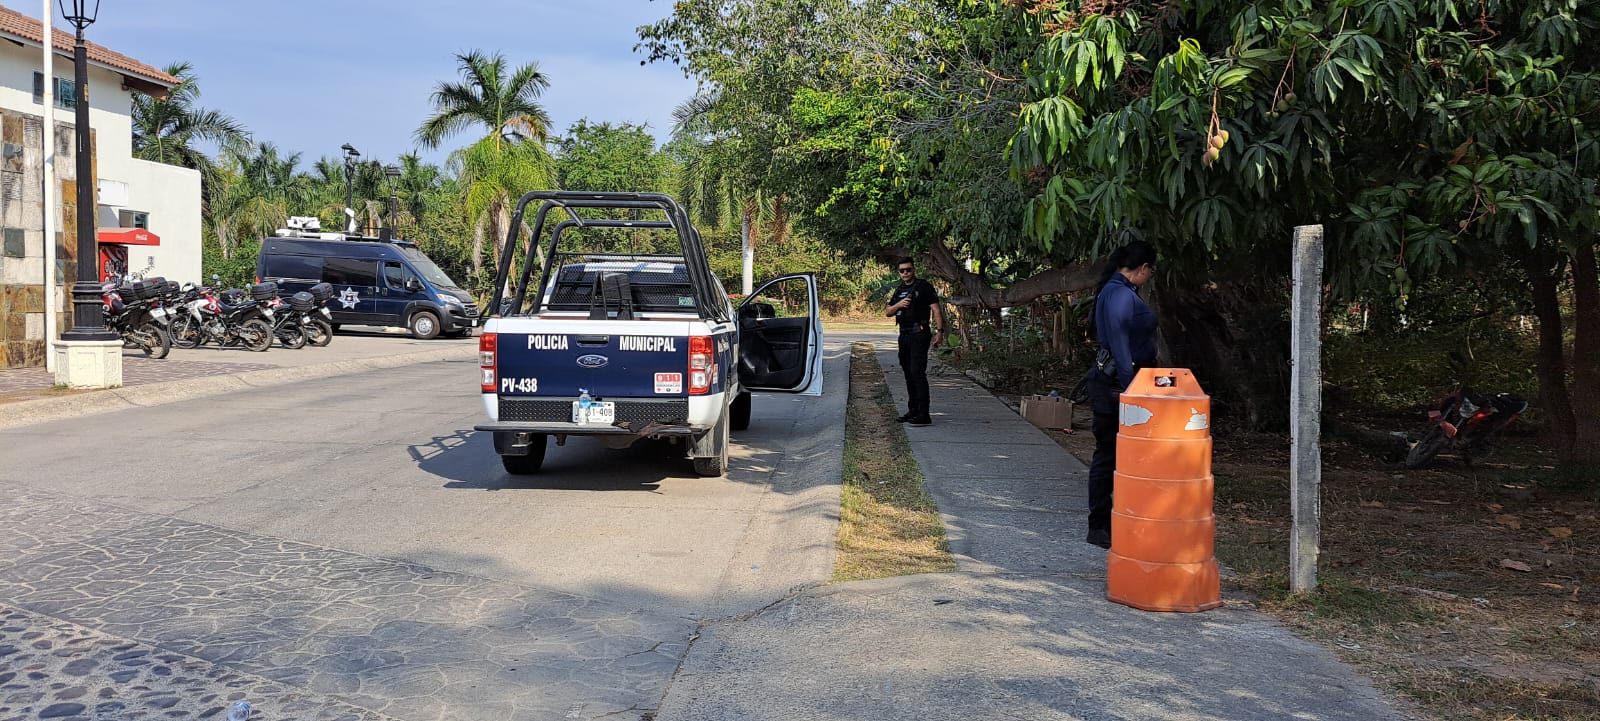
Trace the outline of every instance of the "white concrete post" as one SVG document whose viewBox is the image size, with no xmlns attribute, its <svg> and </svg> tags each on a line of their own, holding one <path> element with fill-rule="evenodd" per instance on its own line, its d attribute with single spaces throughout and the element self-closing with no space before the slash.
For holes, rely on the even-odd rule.
<svg viewBox="0 0 1600 721">
<path fill-rule="evenodd" d="M 56 370 L 55 345 L 58 339 L 57 316 L 59 302 L 56 291 L 56 255 L 55 154 L 54 91 L 53 0 L 43 0 L 41 19 L 43 54 L 42 73 L 44 90 L 42 100 L 42 128 L 41 137 L 43 156 L 43 238 L 44 260 L 43 289 L 46 369 L 52 373 Z"/>
<path fill-rule="evenodd" d="M 1292 525 L 1290 539 L 1290 590 L 1297 593 L 1313 591 L 1317 586 L 1317 568 L 1320 551 L 1320 508 L 1321 316 L 1322 279 L 1324 255 L 1323 227 L 1319 225 L 1295 227 L 1293 238 L 1291 427 L 1291 497 Z"/>
</svg>

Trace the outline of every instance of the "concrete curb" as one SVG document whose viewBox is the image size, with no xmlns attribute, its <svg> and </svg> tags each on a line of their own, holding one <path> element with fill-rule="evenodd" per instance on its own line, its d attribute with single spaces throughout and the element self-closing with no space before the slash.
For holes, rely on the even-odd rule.
<svg viewBox="0 0 1600 721">
<path fill-rule="evenodd" d="M 461 346 L 377 357 L 353 359 L 304 366 L 248 371 L 157 383 L 144 384 L 76 395 L 20 401 L 0 406 L 0 430 L 44 423 L 62 419 L 107 413 L 137 407 L 145 407 L 245 390 L 342 375 L 369 370 L 448 360 L 470 360 L 478 354 L 476 346 Z"/>
</svg>

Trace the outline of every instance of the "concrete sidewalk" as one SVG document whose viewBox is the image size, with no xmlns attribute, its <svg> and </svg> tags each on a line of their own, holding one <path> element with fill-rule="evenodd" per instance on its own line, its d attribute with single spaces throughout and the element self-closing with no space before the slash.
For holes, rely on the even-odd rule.
<svg viewBox="0 0 1600 721">
<path fill-rule="evenodd" d="M 256 353 L 237 348 L 200 347 L 193 349 L 173 349 L 167 358 L 155 361 L 134 350 L 124 350 L 124 386 L 115 389 L 64 392 L 53 390 L 54 376 L 43 368 L 0 369 L 0 429 L 220 394 L 236 390 L 440 360 L 470 360 L 476 357 L 477 337 L 420 341 L 395 333 L 366 329 L 342 329 L 328 346 L 288 349 L 276 344 L 267 352 Z"/>
<path fill-rule="evenodd" d="M 941 511 L 959 567 L 957 572 L 821 586 L 754 614 L 706 625 L 688 655 L 657 716 L 660 721 L 789 719 L 1060 719 L 1154 721 L 1302 719 L 1324 721 L 1403 719 L 1366 681 L 1315 644 L 1302 640 L 1259 612 L 1227 607 L 1200 614 L 1149 614 L 1104 600 L 1105 552 L 1085 543 L 1086 471 L 1082 464 L 987 391 L 953 370 L 932 378 L 934 426 L 906 429 L 915 455 Z M 878 342 L 878 356 L 900 408 L 905 406 L 904 385 L 891 340 Z"/>
</svg>

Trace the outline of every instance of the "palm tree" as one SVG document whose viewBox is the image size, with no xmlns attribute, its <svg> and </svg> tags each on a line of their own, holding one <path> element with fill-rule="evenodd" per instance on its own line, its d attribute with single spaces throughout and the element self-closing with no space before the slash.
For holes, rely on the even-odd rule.
<svg viewBox="0 0 1600 721">
<path fill-rule="evenodd" d="M 200 95 L 199 80 L 188 62 L 169 64 L 163 71 L 181 80 L 179 84 L 170 90 L 166 98 L 158 98 L 139 93 L 134 94 L 132 113 L 132 139 L 133 155 L 141 159 L 195 169 L 202 174 L 203 202 L 209 205 L 219 181 L 217 164 L 196 145 L 202 142 L 212 142 L 224 149 L 241 147 L 246 143 L 248 134 L 242 124 L 223 113 L 198 107 L 195 102 Z"/>
<path fill-rule="evenodd" d="M 682 152 L 686 156 L 679 180 L 679 195 L 692 215 L 699 217 L 703 223 L 720 228 L 731 224 L 736 218 L 740 228 L 742 264 L 742 293 L 752 292 L 754 248 L 760 243 L 761 222 L 772 222 L 774 240 L 780 242 L 788 231 L 788 214 L 783 210 L 783 197 L 772 198 L 754 181 L 740 173 L 738 137 L 716 133 L 713 118 L 718 108 L 719 96 L 714 92 L 699 92 L 673 110 L 675 140 L 687 146 Z"/>
<path fill-rule="evenodd" d="M 461 83 L 439 82 L 432 96 L 434 112 L 416 131 L 416 138 L 424 147 L 437 148 L 445 138 L 477 126 L 487 132 L 478 141 L 452 154 L 451 163 L 459 169 L 463 199 L 474 222 L 473 273 L 481 274 L 485 230 L 494 236 L 495 258 L 499 258 L 510 230 L 510 210 L 513 199 L 528 189 L 553 187 L 552 163 L 544 144 L 549 134 L 549 116 L 539 99 L 550 83 L 534 62 L 510 70 L 504 57 L 497 53 L 489 55 L 475 51 L 458 55 Z"/>
<path fill-rule="evenodd" d="M 409 219 L 412 226 L 419 224 L 423 216 L 440 193 L 445 179 L 439 167 L 425 162 L 415 154 L 403 154 L 399 160 L 401 175 L 396 182 L 400 217 Z"/>
<path fill-rule="evenodd" d="M 225 151 L 225 167 L 220 169 L 219 177 L 223 179 L 216 198 L 209 211 L 209 223 L 225 258 L 231 258 L 239 240 L 262 237 L 281 226 L 293 210 L 304 207 L 313 197 L 315 190 L 311 177 L 297 171 L 299 153 L 282 156 L 273 144 L 261 143 L 249 148 L 236 148 Z"/>
</svg>

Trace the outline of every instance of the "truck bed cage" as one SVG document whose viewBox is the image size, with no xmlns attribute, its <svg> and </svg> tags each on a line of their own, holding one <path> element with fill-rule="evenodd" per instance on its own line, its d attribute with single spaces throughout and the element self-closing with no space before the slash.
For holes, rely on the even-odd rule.
<svg viewBox="0 0 1600 721">
<path fill-rule="evenodd" d="M 524 248 L 524 263 L 509 308 L 513 313 L 522 308 L 527 299 L 533 267 L 538 255 L 533 251 L 546 231 L 547 218 L 551 210 L 560 209 L 569 217 L 548 229 L 549 241 L 529 312 L 536 315 L 542 307 L 543 294 L 558 258 L 582 254 L 558 253 L 557 248 L 563 231 L 572 228 L 638 228 L 675 230 L 683 252 L 681 259 L 696 308 L 702 319 L 715 322 L 730 321 L 727 300 L 719 292 L 699 234 L 680 205 L 669 196 L 658 193 L 596 192 L 543 190 L 525 193 L 518 201 L 498 263 L 491 306 L 494 316 L 507 314 L 500 300 L 504 297 L 528 204 L 538 202 L 539 206 Z M 576 211 L 585 208 L 612 210 L 660 210 L 667 220 L 584 219 Z M 590 288 L 602 285 L 597 277 Z"/>
<path fill-rule="evenodd" d="M 691 309 L 693 304 L 692 285 L 681 256 L 561 252 L 556 254 L 551 264 L 555 276 L 548 286 L 549 298 L 544 307 L 550 310 L 591 310 L 591 318 L 604 319 L 608 310 L 616 310 L 618 319 L 629 319 L 633 310 L 680 313 Z"/>
</svg>

